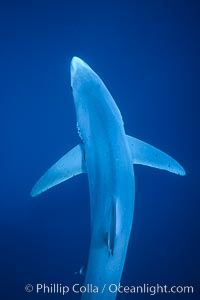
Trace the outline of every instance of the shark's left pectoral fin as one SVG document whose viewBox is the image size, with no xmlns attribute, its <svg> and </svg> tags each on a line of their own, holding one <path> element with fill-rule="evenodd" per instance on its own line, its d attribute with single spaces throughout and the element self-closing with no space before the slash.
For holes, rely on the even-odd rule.
<svg viewBox="0 0 200 300">
<path fill-rule="evenodd" d="M 82 173 L 86 173 L 86 170 L 84 154 L 84 149 L 82 144 L 79 144 L 71 150 L 60 159 L 51 167 L 47 170 L 47 171 L 36 183 L 32 189 L 31 194 L 32 198 L 51 188 L 52 187 L 57 185 L 73 177 Z"/>
<path fill-rule="evenodd" d="M 166 170 L 175 174 L 184 176 L 185 175 L 185 171 L 181 165 L 175 160 L 167 154 L 163 152 L 149 144 L 142 141 L 133 137 L 127 135 L 127 138 L 132 157 L 133 164 L 139 164 L 143 165 L 160 169 Z"/>
</svg>

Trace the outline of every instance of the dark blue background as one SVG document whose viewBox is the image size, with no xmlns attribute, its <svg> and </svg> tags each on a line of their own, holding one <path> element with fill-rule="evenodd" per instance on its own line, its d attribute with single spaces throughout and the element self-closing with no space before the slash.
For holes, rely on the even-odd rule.
<svg viewBox="0 0 200 300">
<path fill-rule="evenodd" d="M 122 285 L 152 284 L 185 285 L 194 285 L 196 295 L 154 296 L 158 299 L 199 299 L 198 289 L 199 279 L 199 241 L 200 235 L 199 206 L 199 134 L 200 30 L 200 9 L 198 1 L 90 1 L 85 1 L 7 1 L 1 2 L 0 17 L 0 30 L 1 34 L 0 57 L 1 158 L 0 227 L 0 249 L 1 299 L 81 299 L 75 295 L 65 296 L 28 294 L 23 290 L 26 283 L 62 283 L 69 284 L 83 280 L 73 275 L 87 260 L 89 244 L 89 199 L 87 179 L 86 175 L 77 177 L 45 193 L 37 198 L 30 198 L 30 190 L 35 182 L 51 164 L 79 142 L 76 126 L 75 112 L 70 87 L 69 67 L 71 58 L 75 55 L 85 60 L 101 77 L 108 87 L 121 111 L 127 133 L 146 141 L 169 153 L 183 165 L 187 173 L 186 178 L 145 167 L 135 166 L 136 182 L 136 201 L 133 228 L 122 280 Z M 150 299 L 148 295 L 121 295 L 118 299 Z"/>
</svg>

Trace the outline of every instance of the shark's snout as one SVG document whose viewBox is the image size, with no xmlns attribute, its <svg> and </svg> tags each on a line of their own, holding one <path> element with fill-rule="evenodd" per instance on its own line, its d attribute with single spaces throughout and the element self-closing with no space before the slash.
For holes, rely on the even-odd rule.
<svg viewBox="0 0 200 300">
<path fill-rule="evenodd" d="M 71 76 L 74 76 L 77 70 L 82 69 L 80 68 L 88 67 L 88 66 L 84 61 L 79 58 L 75 56 L 75 57 L 72 58 L 71 63 Z"/>
<path fill-rule="evenodd" d="M 78 68 L 79 70 L 82 63 L 82 60 L 81 59 L 77 57 L 73 57 L 71 61 L 70 71 L 71 79 L 71 86 L 73 87 L 74 78 L 75 78 Z"/>
<path fill-rule="evenodd" d="M 81 63 L 81 59 L 80 59 L 77 57 L 73 57 L 71 61 L 71 68 L 70 72 L 71 70 L 71 75 L 73 75 L 77 69 L 78 67 Z"/>
<path fill-rule="evenodd" d="M 77 77 L 78 73 L 79 75 L 83 72 L 87 70 L 85 69 L 90 69 L 90 68 L 83 60 L 78 57 L 74 56 L 71 61 L 70 71 L 71 77 L 71 85 L 72 87 L 73 83 L 74 80 L 76 75 Z"/>
</svg>

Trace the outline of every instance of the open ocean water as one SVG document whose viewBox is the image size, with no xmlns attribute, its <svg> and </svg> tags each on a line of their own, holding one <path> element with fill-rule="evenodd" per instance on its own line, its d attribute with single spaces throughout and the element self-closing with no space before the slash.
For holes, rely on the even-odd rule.
<svg viewBox="0 0 200 300">
<path fill-rule="evenodd" d="M 117 299 L 200 299 L 200 265 L 199 254 L 200 228 L 199 155 L 200 151 L 199 130 L 200 92 L 199 88 L 200 76 L 200 6 L 198 1 L 153 1 L 40 1 L 1 1 L 0 18 L 0 34 L 1 38 L 0 53 L 1 157 L 0 223 L 0 300 L 80 299 L 81 295 L 71 292 L 66 295 L 29 292 L 25 292 L 25 285 L 52 284 L 56 283 L 71 286 L 75 283 L 83 284 L 83 279 L 73 274 L 87 261 L 90 237 L 89 195 L 87 175 L 78 176 L 35 198 L 30 198 L 30 190 L 41 175 L 58 159 L 80 141 L 77 133 L 75 110 L 70 87 L 70 61 L 73 56 L 79 56 L 89 64 L 103 80 L 116 102 L 122 114 L 126 132 L 159 148 L 174 157 L 186 169 L 186 177 L 181 177 L 163 171 L 135 165 L 136 197 L 133 227 L 121 284 L 129 286 L 146 284 L 176 286 L 190 285 L 194 287 L 194 294 L 158 294 L 153 297 L 148 294 L 119 294 Z"/>
</svg>

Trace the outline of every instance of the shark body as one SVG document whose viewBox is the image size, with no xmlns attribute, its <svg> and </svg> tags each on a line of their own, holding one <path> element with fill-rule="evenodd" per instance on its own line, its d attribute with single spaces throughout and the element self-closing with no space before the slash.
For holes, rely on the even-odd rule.
<svg viewBox="0 0 200 300">
<path fill-rule="evenodd" d="M 176 174 L 185 175 L 184 169 L 172 158 L 168 155 L 152 146 L 133 137 L 126 135 L 120 111 L 108 90 L 100 78 L 84 61 L 77 57 L 73 57 L 71 64 L 71 84 L 76 112 L 78 131 L 82 142 L 66 154 L 57 162 L 40 178 L 31 191 L 31 195 L 35 196 L 60 183 L 76 175 L 83 173 L 87 173 L 89 182 L 90 200 L 91 232 L 91 239 L 89 255 L 85 279 L 85 284 L 91 284 L 98 287 L 100 293 L 84 293 L 81 299 L 86 300 L 90 299 L 113 300 L 116 298 L 116 292 L 109 291 L 109 286 L 113 284 L 118 285 L 121 278 L 127 251 L 128 244 L 132 226 L 134 207 L 135 189 L 133 164 L 141 164 L 169 171 Z"/>
</svg>

